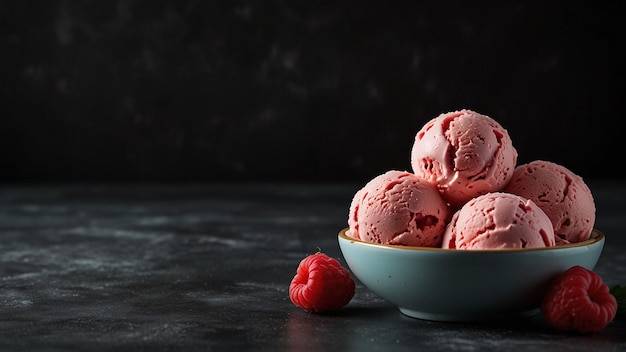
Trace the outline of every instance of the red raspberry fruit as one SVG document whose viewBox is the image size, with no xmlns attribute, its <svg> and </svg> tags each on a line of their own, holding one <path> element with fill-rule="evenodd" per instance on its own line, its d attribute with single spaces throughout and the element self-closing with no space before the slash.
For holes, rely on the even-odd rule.
<svg viewBox="0 0 626 352">
<path fill-rule="evenodd" d="M 558 276 L 551 282 L 542 302 L 541 309 L 546 321 L 553 327 L 559 330 L 577 332 L 585 334 L 599 331 L 608 325 L 616 317 L 617 305 L 615 297 L 610 293 L 608 287 L 597 273 L 580 266 L 573 266 Z"/>
<path fill-rule="evenodd" d="M 337 260 L 322 253 L 318 252 L 303 259 L 298 266 L 296 274 L 292 280 L 289 289 L 289 295 L 292 302 L 297 306 L 311 312 L 318 313 L 338 310 L 350 302 L 355 292 L 355 284 L 347 269 L 341 266 Z"/>
</svg>

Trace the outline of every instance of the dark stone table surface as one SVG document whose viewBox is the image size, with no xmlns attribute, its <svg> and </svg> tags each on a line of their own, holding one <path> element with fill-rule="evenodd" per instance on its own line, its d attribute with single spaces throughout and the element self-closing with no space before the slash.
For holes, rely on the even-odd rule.
<svg viewBox="0 0 626 352">
<path fill-rule="evenodd" d="M 0 188 L 0 351 L 130 350 L 135 351 L 321 351 L 412 351 L 417 350 L 486 351 L 491 350 L 540 351 L 553 350 L 592 351 L 626 351 L 626 318 L 619 317 L 601 332 L 584 336 L 556 331 L 547 326 L 541 315 L 494 323 L 444 323 L 408 318 L 358 282 L 354 299 L 337 314 L 319 315 L 308 313 L 292 304 L 288 296 L 288 286 L 301 259 L 319 249 L 344 263 L 337 241 L 337 232 L 345 226 L 350 199 L 360 184 L 230 184 L 170 185 L 5 185 Z M 595 269 L 609 285 L 626 284 L 626 182 L 593 179 L 590 183 L 598 208 L 596 226 L 607 234 L 605 248 Z"/>
</svg>

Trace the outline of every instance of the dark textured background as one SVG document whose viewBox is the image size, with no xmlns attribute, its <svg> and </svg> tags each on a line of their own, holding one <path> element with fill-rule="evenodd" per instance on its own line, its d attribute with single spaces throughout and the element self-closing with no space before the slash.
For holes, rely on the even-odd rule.
<svg viewBox="0 0 626 352">
<path fill-rule="evenodd" d="M 623 7 L 620 2 L 418 2 L 412 3 L 308 1 L 0 1 L 0 182 L 113 181 L 364 181 L 389 169 L 410 169 L 410 149 L 415 133 L 426 121 L 443 112 L 467 107 L 497 119 L 509 132 L 523 162 L 543 158 L 561 163 L 584 177 L 613 177 L 623 155 L 621 130 L 610 125 L 622 119 L 621 103 L 624 96 Z"/>
</svg>

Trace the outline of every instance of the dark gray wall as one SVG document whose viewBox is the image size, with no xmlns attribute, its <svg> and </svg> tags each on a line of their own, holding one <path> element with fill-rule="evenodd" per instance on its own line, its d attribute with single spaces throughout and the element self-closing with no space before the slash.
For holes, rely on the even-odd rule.
<svg viewBox="0 0 626 352">
<path fill-rule="evenodd" d="M 522 162 L 543 158 L 563 164 L 584 177 L 613 177 L 624 152 L 622 132 L 611 124 L 622 120 L 624 47 L 622 2 L 569 1 L 565 2 L 502 1 L 356 2 L 320 1 L 0 1 L 0 161 L 2 165 L 1 182 L 113 181 L 364 181 L 389 169 L 410 169 L 409 156 L 414 135 L 423 124 L 440 113 L 467 107 L 493 117 L 509 130 Z"/>
</svg>

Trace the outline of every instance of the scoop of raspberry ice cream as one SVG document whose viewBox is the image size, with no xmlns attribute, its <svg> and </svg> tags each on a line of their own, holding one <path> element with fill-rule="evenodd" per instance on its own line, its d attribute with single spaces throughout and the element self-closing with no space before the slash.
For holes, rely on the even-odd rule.
<svg viewBox="0 0 626 352">
<path fill-rule="evenodd" d="M 372 179 L 354 195 L 349 212 L 348 222 L 349 228 L 347 235 L 364 241 L 385 244 L 416 246 L 437 247 L 441 245 L 442 235 L 450 215 L 449 207 L 436 189 L 429 183 L 411 173 L 404 171 L 391 170 Z"/>
<path fill-rule="evenodd" d="M 464 249 L 468 250 L 534 248 L 555 246 L 555 239 L 552 224 L 547 216 L 534 202 L 513 194 L 501 192 L 494 192 L 476 197 L 468 202 L 454 214 L 444 233 L 442 248 L 451 249 Z"/>
<path fill-rule="evenodd" d="M 529 163 L 520 165 L 515 169 L 511 178 L 504 191 L 522 196 L 533 201 L 545 212 L 552 222 L 557 244 L 575 243 L 589 239 L 591 235 L 595 221 L 595 215 L 596 209 L 594 199 L 591 191 L 582 178 L 560 164 L 541 160 L 536 160 Z"/>
<path fill-rule="evenodd" d="M 414 173 L 437 187 L 443 197 L 453 209 L 457 209 L 472 198 L 482 194 L 501 190 L 508 182 L 516 165 L 518 154 L 507 131 L 494 119 L 471 110 L 463 110 L 442 114 L 426 123 L 416 134 L 411 153 L 411 164 Z"/>
</svg>

